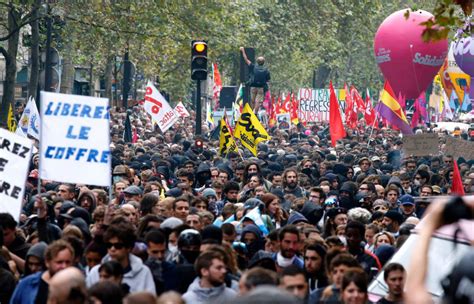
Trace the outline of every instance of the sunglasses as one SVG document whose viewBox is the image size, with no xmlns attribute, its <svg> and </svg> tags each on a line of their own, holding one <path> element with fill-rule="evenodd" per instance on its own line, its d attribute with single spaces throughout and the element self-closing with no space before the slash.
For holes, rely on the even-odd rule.
<svg viewBox="0 0 474 304">
<path fill-rule="evenodd" d="M 125 247 L 124 243 L 112 243 L 108 242 L 104 245 L 106 245 L 107 249 L 109 249 L 113 247 L 118 250 L 120 250 L 124 248 Z"/>
</svg>

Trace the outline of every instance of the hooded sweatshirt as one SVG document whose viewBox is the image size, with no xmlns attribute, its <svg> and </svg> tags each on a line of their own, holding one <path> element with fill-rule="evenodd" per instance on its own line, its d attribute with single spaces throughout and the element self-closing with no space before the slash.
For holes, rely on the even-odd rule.
<svg viewBox="0 0 474 304">
<path fill-rule="evenodd" d="M 37 257 L 40 261 L 42 264 L 44 261 L 44 256 L 46 249 L 48 245 L 44 242 L 40 242 L 30 247 L 30 248 L 27 253 L 25 260 L 26 263 L 28 259 L 31 256 Z M 28 269 L 25 268 L 25 271 L 29 272 L 27 273 L 25 272 L 24 276 L 31 274 Z"/>
<path fill-rule="evenodd" d="M 186 293 L 182 297 L 186 303 L 191 303 L 195 304 L 202 303 L 231 303 L 236 296 L 236 292 L 230 288 L 228 288 L 223 284 L 217 287 L 208 288 L 204 288 L 199 285 L 201 280 L 198 276 L 192 283 L 189 287 Z"/>
<path fill-rule="evenodd" d="M 79 205 L 83 197 L 88 197 L 91 201 L 91 203 L 87 210 L 90 214 L 92 214 L 96 207 L 97 201 L 96 203 L 96 198 L 93 192 L 89 190 L 85 190 L 80 193 L 78 198 L 77 201 Z"/>
<path fill-rule="evenodd" d="M 123 275 L 123 279 L 122 282 L 130 286 L 130 293 L 141 291 L 146 291 L 151 293 L 155 295 L 156 293 L 155 284 L 150 270 L 147 266 L 143 264 L 142 260 L 134 255 L 129 254 L 129 258 L 131 270 Z M 100 265 L 95 265 L 91 270 L 89 274 L 86 279 L 86 283 L 88 288 L 89 288 L 96 283 L 99 282 L 99 269 Z M 109 261 L 112 258 L 108 254 L 102 259 L 102 263 Z"/>
<path fill-rule="evenodd" d="M 247 244 L 248 254 L 248 258 L 251 259 L 256 252 L 262 249 L 264 249 L 265 241 L 260 230 L 256 225 L 252 224 L 248 225 L 242 230 L 241 235 L 241 239 L 243 239 L 244 235 L 248 233 L 252 233 L 256 236 L 256 240 L 251 244 Z"/>
</svg>

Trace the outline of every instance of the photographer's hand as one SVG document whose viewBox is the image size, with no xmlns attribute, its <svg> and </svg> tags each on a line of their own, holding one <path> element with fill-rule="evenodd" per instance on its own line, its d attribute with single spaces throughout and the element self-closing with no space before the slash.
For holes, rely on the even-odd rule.
<svg viewBox="0 0 474 304">
<path fill-rule="evenodd" d="M 410 265 L 407 271 L 406 294 L 405 302 L 414 304 L 421 303 L 433 303 L 432 297 L 429 293 L 425 285 L 428 261 L 428 254 L 431 237 L 436 230 L 444 225 L 445 225 L 444 216 L 444 212 L 446 205 L 450 202 L 450 198 L 444 197 L 432 202 L 426 211 L 427 216 L 424 218 L 419 237 L 413 252 L 416 252 L 411 259 Z M 474 210 L 474 196 L 465 196 L 463 199 L 464 203 L 472 210 Z"/>
</svg>

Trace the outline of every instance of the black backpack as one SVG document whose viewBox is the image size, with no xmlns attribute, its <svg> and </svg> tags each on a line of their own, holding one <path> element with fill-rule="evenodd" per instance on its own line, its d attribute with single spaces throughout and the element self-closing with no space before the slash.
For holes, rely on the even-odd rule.
<svg viewBox="0 0 474 304">
<path fill-rule="evenodd" d="M 266 85 L 267 79 L 267 75 L 268 71 L 266 67 L 258 65 L 255 65 L 252 73 L 250 79 L 250 86 L 255 87 L 263 87 Z"/>
</svg>

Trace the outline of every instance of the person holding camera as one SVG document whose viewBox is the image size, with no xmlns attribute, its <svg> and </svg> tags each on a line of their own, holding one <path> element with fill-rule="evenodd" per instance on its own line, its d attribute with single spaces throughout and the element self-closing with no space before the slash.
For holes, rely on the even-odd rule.
<svg viewBox="0 0 474 304">
<path fill-rule="evenodd" d="M 426 287 L 425 283 L 428 267 L 428 253 L 432 236 L 436 230 L 446 225 L 457 222 L 461 219 L 474 219 L 474 196 L 470 196 L 458 197 L 456 196 L 451 198 L 441 198 L 431 203 L 427 210 L 427 214 L 422 226 L 415 250 L 416 254 L 412 256 L 411 262 L 407 272 L 406 295 L 405 303 L 433 303 L 433 299 Z M 461 281 L 467 282 L 470 281 L 472 285 L 473 278 L 472 271 L 469 276 L 463 279 L 451 280 L 451 285 L 446 288 L 443 303 L 474 303 L 474 294 L 471 289 L 462 287 Z M 471 248 L 460 261 L 460 264 L 464 263 L 464 270 L 473 268 L 474 264 L 474 250 L 471 246 Z M 459 267 L 455 266 L 451 274 L 448 278 L 452 275 L 459 276 Z"/>
</svg>

